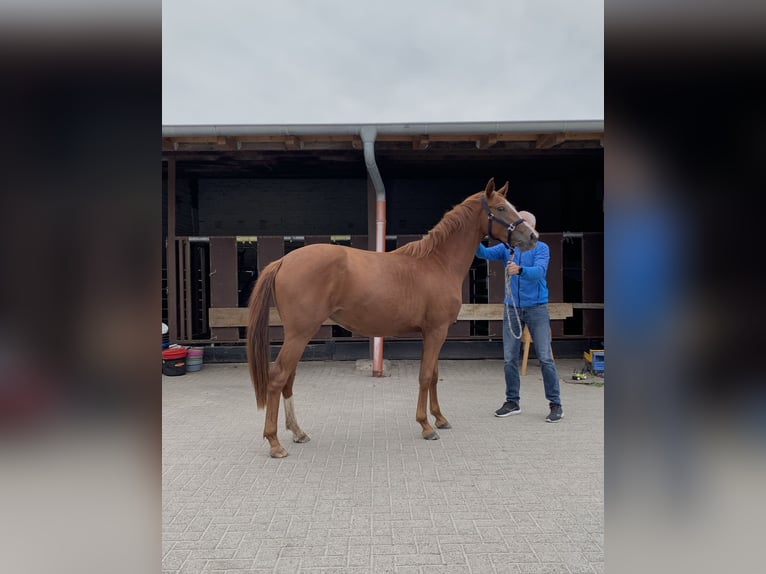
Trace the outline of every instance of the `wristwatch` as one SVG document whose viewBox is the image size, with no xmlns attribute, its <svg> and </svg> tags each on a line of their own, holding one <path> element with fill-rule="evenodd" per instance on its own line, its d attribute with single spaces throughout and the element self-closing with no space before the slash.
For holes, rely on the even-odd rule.
<svg viewBox="0 0 766 574">
<path fill-rule="evenodd" d="M 523 271 L 523 268 L 521 267 L 519 267 L 518 273 L 519 277 L 522 273 Z"/>
</svg>

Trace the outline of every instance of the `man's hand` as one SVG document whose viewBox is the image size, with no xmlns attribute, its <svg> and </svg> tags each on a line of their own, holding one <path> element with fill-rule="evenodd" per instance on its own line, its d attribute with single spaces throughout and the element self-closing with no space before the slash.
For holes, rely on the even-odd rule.
<svg viewBox="0 0 766 574">
<path fill-rule="evenodd" d="M 509 275 L 519 274 L 521 268 L 512 261 L 509 261 L 508 265 L 507 266 L 507 271 Z"/>
</svg>

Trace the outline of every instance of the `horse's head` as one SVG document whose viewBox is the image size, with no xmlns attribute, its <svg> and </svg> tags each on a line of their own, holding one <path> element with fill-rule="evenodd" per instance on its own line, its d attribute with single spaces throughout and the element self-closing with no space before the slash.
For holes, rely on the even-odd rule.
<svg viewBox="0 0 766 574">
<path fill-rule="evenodd" d="M 518 246 L 523 252 L 531 249 L 536 245 L 538 238 L 538 233 L 521 217 L 516 209 L 505 197 L 509 186 L 508 182 L 501 188 L 496 191 L 493 177 L 487 184 L 484 192 L 480 194 L 484 215 L 483 231 L 486 235 L 512 246 Z"/>
</svg>

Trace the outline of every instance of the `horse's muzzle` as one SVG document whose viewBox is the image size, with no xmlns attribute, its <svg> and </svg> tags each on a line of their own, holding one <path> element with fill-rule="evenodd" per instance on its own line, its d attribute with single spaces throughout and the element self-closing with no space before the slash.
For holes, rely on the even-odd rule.
<svg viewBox="0 0 766 574">
<path fill-rule="evenodd" d="M 538 238 L 535 232 L 533 230 L 525 239 L 517 245 L 523 251 L 527 251 L 532 249 L 537 245 Z"/>
</svg>

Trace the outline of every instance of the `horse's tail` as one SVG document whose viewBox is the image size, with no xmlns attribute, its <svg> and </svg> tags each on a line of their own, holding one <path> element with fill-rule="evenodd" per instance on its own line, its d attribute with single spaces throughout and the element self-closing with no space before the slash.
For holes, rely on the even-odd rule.
<svg viewBox="0 0 766 574">
<path fill-rule="evenodd" d="M 269 333 L 269 308 L 274 287 L 275 277 L 283 261 L 279 260 L 268 264 L 261 273 L 254 287 L 249 300 L 249 317 L 247 329 L 247 355 L 250 374 L 256 395 L 257 409 L 265 408 L 269 375 L 270 348 Z"/>
</svg>

